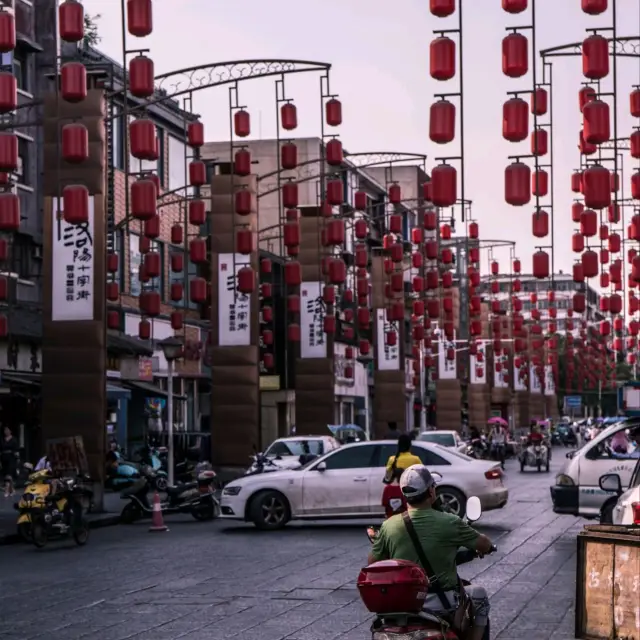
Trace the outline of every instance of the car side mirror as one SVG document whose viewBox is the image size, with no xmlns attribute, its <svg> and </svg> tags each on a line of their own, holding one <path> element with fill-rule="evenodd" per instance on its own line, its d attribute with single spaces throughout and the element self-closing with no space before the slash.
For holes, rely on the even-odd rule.
<svg viewBox="0 0 640 640">
<path fill-rule="evenodd" d="M 315 468 L 316 471 L 322 472 L 326 471 L 327 467 L 325 462 L 323 461 L 319 463 Z"/>
<path fill-rule="evenodd" d="M 620 478 L 619 474 L 607 474 L 599 477 L 599 485 L 601 490 L 608 492 L 612 492 L 617 494 L 621 494 L 622 492 L 621 478 Z"/>
<path fill-rule="evenodd" d="M 480 499 L 476 496 L 472 496 L 467 500 L 466 511 L 466 517 L 469 522 L 473 522 L 478 521 L 482 514 L 482 509 Z"/>
</svg>

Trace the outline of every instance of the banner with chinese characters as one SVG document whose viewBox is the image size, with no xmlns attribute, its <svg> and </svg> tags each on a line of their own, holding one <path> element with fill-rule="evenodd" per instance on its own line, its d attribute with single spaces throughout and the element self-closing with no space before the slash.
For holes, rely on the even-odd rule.
<svg viewBox="0 0 640 640">
<path fill-rule="evenodd" d="M 541 394 L 542 392 L 541 382 L 539 377 L 537 374 L 535 365 L 532 363 L 530 363 L 529 368 L 530 393 L 535 394 Z"/>
<path fill-rule="evenodd" d="M 487 382 L 486 359 L 486 349 L 485 342 L 481 341 L 476 343 L 476 354 L 470 356 L 470 374 L 471 384 L 484 384 Z"/>
<path fill-rule="evenodd" d="M 513 362 L 513 371 L 514 387 L 514 391 L 518 392 L 527 391 L 527 366 L 523 365 L 517 366 L 519 362 L 519 359 L 514 357 Z"/>
<path fill-rule="evenodd" d="M 457 378 L 456 353 L 456 346 L 455 333 L 454 335 L 454 339 L 450 341 L 445 337 L 444 332 L 441 332 L 439 339 L 439 355 L 438 359 L 439 377 L 440 380 L 449 380 Z M 453 358 L 450 360 L 451 351 L 453 351 Z"/>
<path fill-rule="evenodd" d="M 219 346 L 249 346 L 251 342 L 251 305 L 250 296 L 237 290 L 237 272 L 245 266 L 250 266 L 250 257 L 241 254 L 223 253 L 218 256 L 218 296 Z"/>
<path fill-rule="evenodd" d="M 544 395 L 549 396 L 555 395 L 555 383 L 553 373 L 553 369 L 552 365 L 545 365 L 545 386 Z"/>
<path fill-rule="evenodd" d="M 327 358 L 327 338 L 324 332 L 324 324 L 325 308 L 322 296 L 323 282 L 303 282 L 300 287 L 301 297 L 300 322 L 301 334 L 301 358 Z"/>
<path fill-rule="evenodd" d="M 392 323 L 387 320 L 385 309 L 376 309 L 377 347 L 377 369 L 381 371 L 400 371 L 400 356 L 399 337 L 397 338 L 395 346 L 387 344 L 387 333 L 391 332 L 396 330 Z"/>
<path fill-rule="evenodd" d="M 52 321 L 85 321 L 94 319 L 95 289 L 94 228 L 95 222 L 94 197 L 89 197 L 88 222 L 79 224 L 68 224 L 63 220 L 62 199 L 52 198 Z"/>
<path fill-rule="evenodd" d="M 493 365 L 494 377 L 494 388 L 509 388 L 509 382 L 508 378 L 509 368 L 508 364 L 509 358 L 501 349 L 496 352 L 494 351 Z"/>
</svg>

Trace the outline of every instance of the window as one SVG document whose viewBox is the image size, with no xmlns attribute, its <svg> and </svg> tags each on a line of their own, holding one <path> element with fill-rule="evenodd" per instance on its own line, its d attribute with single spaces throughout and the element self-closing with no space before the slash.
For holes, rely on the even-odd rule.
<svg viewBox="0 0 640 640">
<path fill-rule="evenodd" d="M 168 151 L 169 173 L 168 190 L 173 191 L 185 187 L 187 183 L 186 150 L 186 144 L 173 136 L 169 136 Z"/>
<path fill-rule="evenodd" d="M 634 451 L 634 444 L 629 435 L 629 429 L 622 428 L 590 449 L 585 456 L 590 460 L 601 459 L 630 459 L 625 457 Z"/>
<path fill-rule="evenodd" d="M 298 456 L 311 454 L 314 455 L 322 455 L 324 452 L 323 442 L 319 440 L 283 441 L 275 441 L 265 452 L 265 456 Z"/>
<path fill-rule="evenodd" d="M 139 277 L 140 267 L 142 263 L 142 254 L 139 247 L 140 240 L 140 236 L 136 234 L 130 234 L 129 239 L 129 295 L 136 296 L 140 295 L 141 291 L 155 290 L 160 292 L 163 299 L 164 297 L 164 245 L 155 241 L 151 241 L 151 251 L 159 251 L 161 258 L 161 276 L 151 279 L 145 283 L 141 283 Z"/>
<path fill-rule="evenodd" d="M 429 442 L 439 444 L 443 446 L 449 447 L 453 447 L 457 444 L 455 438 L 453 434 L 445 433 L 427 432 L 420 435 L 418 439 L 421 441 Z"/>
<path fill-rule="evenodd" d="M 198 276 L 198 265 L 194 264 L 187 258 L 186 262 L 187 274 L 187 280 L 191 280 L 193 278 Z M 170 271 L 169 277 L 170 279 L 170 284 L 177 283 L 184 285 L 185 281 L 185 276 L 184 272 L 176 272 Z M 183 253 L 184 251 L 181 247 L 171 246 L 169 248 L 170 255 L 173 253 Z M 179 301 L 171 302 L 175 307 L 185 306 L 185 301 L 184 290 L 183 293 L 183 298 Z M 196 310 L 199 308 L 198 304 L 188 300 L 187 302 L 187 308 Z M 188 299 L 188 290 L 187 293 L 187 299 Z"/>
<path fill-rule="evenodd" d="M 16 48 L 13 55 L 13 73 L 16 79 L 18 89 L 31 94 L 31 84 L 28 63 L 29 61 L 27 55 Z"/>
<path fill-rule="evenodd" d="M 419 447 L 415 447 L 412 451 L 422 460 L 423 464 L 428 467 L 437 466 L 441 466 L 450 465 L 450 463 L 440 456 L 429 450 L 425 448 Z"/>
<path fill-rule="evenodd" d="M 324 459 L 327 470 L 359 469 L 364 468 L 371 468 L 373 456 L 377 448 L 375 445 L 362 445 L 338 450 L 337 452 Z"/>
<path fill-rule="evenodd" d="M 29 166 L 29 146 L 31 142 L 22 137 L 18 137 L 18 167 L 16 173 L 18 183 L 24 185 L 30 185 Z"/>
</svg>

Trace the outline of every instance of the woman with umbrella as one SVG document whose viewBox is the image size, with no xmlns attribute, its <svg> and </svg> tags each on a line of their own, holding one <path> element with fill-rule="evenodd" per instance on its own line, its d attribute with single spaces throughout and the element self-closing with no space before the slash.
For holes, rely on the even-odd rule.
<svg viewBox="0 0 640 640">
<path fill-rule="evenodd" d="M 503 470 L 505 467 L 505 463 L 506 445 L 508 428 L 508 424 L 502 417 L 494 417 L 489 420 L 488 424 L 491 428 L 490 438 L 491 440 L 491 448 L 493 457 L 499 461 Z"/>
</svg>

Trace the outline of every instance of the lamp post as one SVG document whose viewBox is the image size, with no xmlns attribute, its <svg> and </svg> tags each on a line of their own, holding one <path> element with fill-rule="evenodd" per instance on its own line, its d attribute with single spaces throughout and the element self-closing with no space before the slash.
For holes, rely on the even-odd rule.
<svg viewBox="0 0 640 640">
<path fill-rule="evenodd" d="M 174 337 L 170 337 L 158 343 L 162 350 L 167 363 L 167 422 L 168 444 L 168 482 L 169 486 L 174 486 L 174 449 L 173 426 L 173 373 L 174 361 L 183 355 L 183 346 L 182 341 Z"/>
</svg>

